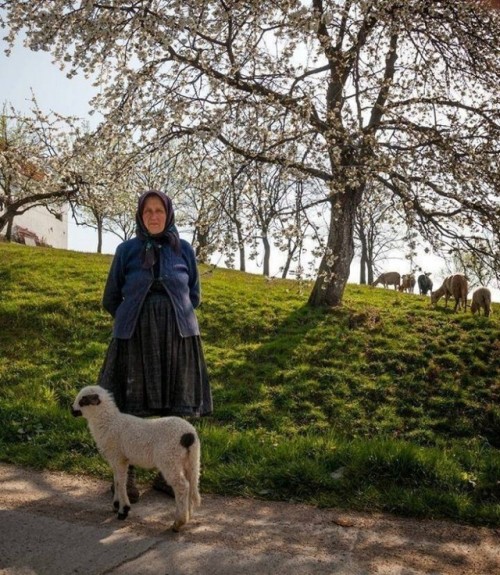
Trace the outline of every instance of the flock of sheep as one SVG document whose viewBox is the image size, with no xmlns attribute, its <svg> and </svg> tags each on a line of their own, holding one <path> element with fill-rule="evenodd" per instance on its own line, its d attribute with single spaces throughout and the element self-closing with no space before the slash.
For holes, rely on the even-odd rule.
<svg viewBox="0 0 500 575">
<path fill-rule="evenodd" d="M 467 301 L 468 285 L 467 278 L 461 274 L 454 274 L 445 278 L 441 286 L 437 290 L 432 291 L 433 284 L 429 273 L 421 274 L 416 282 L 415 274 L 403 274 L 402 276 L 397 272 L 387 272 L 382 274 L 370 285 L 374 286 L 381 284 L 386 288 L 393 285 L 395 290 L 403 292 L 414 293 L 415 284 L 418 283 L 420 295 L 427 295 L 430 291 L 431 301 L 431 305 L 436 305 L 441 297 L 445 296 L 445 307 L 447 307 L 449 298 L 454 298 L 455 302 L 454 312 L 462 306 L 465 312 L 467 309 Z M 484 314 L 487 318 L 491 312 L 491 293 L 489 289 L 485 287 L 480 287 L 473 292 L 470 309 L 473 314 L 477 312 L 480 316 L 482 309 Z"/>
</svg>

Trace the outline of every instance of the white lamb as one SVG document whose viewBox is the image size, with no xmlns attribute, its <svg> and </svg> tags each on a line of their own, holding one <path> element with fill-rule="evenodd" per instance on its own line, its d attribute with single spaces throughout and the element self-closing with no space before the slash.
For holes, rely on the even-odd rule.
<svg viewBox="0 0 500 575">
<path fill-rule="evenodd" d="M 87 386 L 79 392 L 72 406 L 72 413 L 76 416 L 82 415 L 87 420 L 90 431 L 102 456 L 106 459 L 112 468 L 114 476 L 114 492 L 113 505 L 118 511 L 118 519 L 125 519 L 130 509 L 130 503 L 126 489 L 127 475 L 129 464 L 149 469 L 157 468 L 172 487 L 175 495 L 176 509 L 173 531 L 177 531 L 188 522 L 195 508 L 200 505 L 201 500 L 198 488 L 200 467 L 200 442 L 195 428 L 187 421 L 178 417 L 165 417 L 153 419 L 145 419 L 122 413 L 118 409 L 111 394 L 99 386 Z"/>
</svg>

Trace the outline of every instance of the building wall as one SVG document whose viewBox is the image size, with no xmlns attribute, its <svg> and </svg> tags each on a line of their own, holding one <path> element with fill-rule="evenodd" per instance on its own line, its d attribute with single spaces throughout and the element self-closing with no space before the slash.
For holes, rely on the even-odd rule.
<svg viewBox="0 0 500 575">
<path fill-rule="evenodd" d="M 23 214 L 14 218 L 13 224 L 29 230 L 37 235 L 40 240 L 53 247 L 63 249 L 68 249 L 68 210 L 64 209 L 62 215 L 62 221 L 57 218 L 53 215 L 43 206 L 38 206 L 29 210 Z"/>
</svg>

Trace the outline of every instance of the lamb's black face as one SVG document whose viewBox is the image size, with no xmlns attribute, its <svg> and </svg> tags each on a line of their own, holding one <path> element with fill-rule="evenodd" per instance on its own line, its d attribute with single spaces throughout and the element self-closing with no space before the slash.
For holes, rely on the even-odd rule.
<svg viewBox="0 0 500 575">
<path fill-rule="evenodd" d="M 79 406 L 81 407 L 93 405 L 95 406 L 100 404 L 101 400 L 98 394 L 90 394 L 82 397 L 79 402 Z"/>
<path fill-rule="evenodd" d="M 84 395 L 82 393 L 86 392 L 82 390 L 82 391 L 76 399 L 71 408 L 71 412 L 73 416 L 77 417 L 83 415 L 81 408 L 92 406 L 96 406 L 101 403 L 101 399 L 98 393 L 88 393 Z"/>
</svg>

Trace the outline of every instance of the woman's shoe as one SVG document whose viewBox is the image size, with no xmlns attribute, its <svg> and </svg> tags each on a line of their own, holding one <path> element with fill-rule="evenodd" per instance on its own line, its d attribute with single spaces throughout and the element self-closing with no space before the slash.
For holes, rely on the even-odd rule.
<svg viewBox="0 0 500 575">
<path fill-rule="evenodd" d="M 173 489 L 165 480 L 162 474 L 158 473 L 154 479 L 152 485 L 153 489 L 160 491 L 164 493 L 173 498 L 175 498 L 175 495 Z"/>
</svg>

